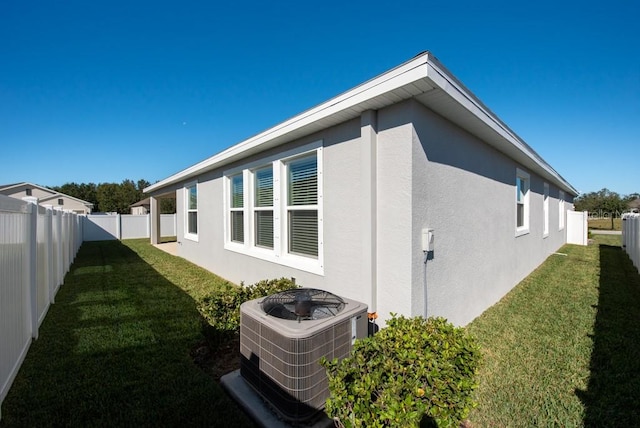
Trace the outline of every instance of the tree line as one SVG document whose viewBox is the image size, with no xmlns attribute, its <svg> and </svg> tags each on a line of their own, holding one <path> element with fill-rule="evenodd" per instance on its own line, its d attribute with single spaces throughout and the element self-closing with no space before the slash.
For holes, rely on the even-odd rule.
<svg viewBox="0 0 640 428">
<path fill-rule="evenodd" d="M 597 216 L 616 217 L 625 212 L 629 211 L 633 207 L 629 204 L 640 198 L 640 194 L 634 193 L 627 195 L 621 195 L 606 188 L 604 188 L 596 192 L 591 192 L 582 194 L 574 199 L 575 211 L 587 211 Z"/>
<path fill-rule="evenodd" d="M 94 203 L 93 212 L 116 212 L 120 214 L 129 214 L 131 211 L 130 206 L 146 197 L 142 190 L 151 184 L 146 180 L 140 179 L 135 182 L 129 179 L 125 179 L 120 183 L 78 183 L 72 182 L 64 184 L 61 186 L 47 186 L 58 192 L 89 202 Z M 160 205 L 161 213 L 175 213 L 175 199 L 160 199 Z"/>
</svg>

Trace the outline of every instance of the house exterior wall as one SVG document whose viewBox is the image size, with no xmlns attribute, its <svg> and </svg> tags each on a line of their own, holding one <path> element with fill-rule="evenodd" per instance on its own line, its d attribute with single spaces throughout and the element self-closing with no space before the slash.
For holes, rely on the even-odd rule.
<svg viewBox="0 0 640 428">
<path fill-rule="evenodd" d="M 176 187 L 176 202 L 178 218 L 178 255 L 183 257 L 233 282 L 251 284 L 263 279 L 282 277 L 296 278 L 297 283 L 306 287 L 323 288 L 345 297 L 362 301 L 362 291 L 364 287 L 369 288 L 370 284 L 362 284 L 359 270 L 362 263 L 361 244 L 362 234 L 360 195 L 361 185 L 360 179 L 361 169 L 360 124 L 359 120 L 353 120 L 249 158 L 242 162 L 226 166 L 222 169 L 209 172 L 198 177 L 198 242 L 188 239 L 183 235 L 185 220 L 185 197 L 182 186 L 193 181 L 187 181 Z M 322 141 L 324 199 L 323 203 L 324 225 L 324 274 L 320 275 L 263 260 L 224 248 L 224 187 L 223 172 L 265 158 L 296 149 L 318 140 Z"/>
<path fill-rule="evenodd" d="M 65 195 L 59 194 L 53 191 L 49 191 L 27 184 L 22 185 L 1 191 L 0 193 L 13 198 L 21 199 L 28 196 L 26 190 L 31 189 L 31 197 L 38 198 L 40 205 L 50 205 L 55 208 L 58 207 L 62 209 L 73 211 L 80 214 L 87 214 L 92 211 L 84 204 L 74 199 L 70 198 Z M 63 205 L 58 204 L 59 199 L 63 199 Z"/>
<path fill-rule="evenodd" d="M 30 196 L 35 197 L 39 199 L 52 196 L 56 192 L 48 192 L 44 190 L 39 188 L 26 185 L 21 185 L 8 189 L 4 190 L 0 193 L 13 198 L 21 199 L 24 197 Z M 31 195 L 27 195 L 27 189 L 31 189 Z"/>
<path fill-rule="evenodd" d="M 444 316 L 456 324 L 465 325 L 495 303 L 566 241 L 566 229 L 559 229 L 558 206 L 559 189 L 549 182 L 549 235 L 543 235 L 544 210 L 543 199 L 545 180 L 418 103 L 412 102 L 410 109 L 414 131 L 411 147 L 412 158 L 411 209 L 412 289 L 415 293 L 412 303 L 411 314 L 424 314 L 424 291 L 426 283 L 427 314 Z M 530 173 L 529 232 L 516 237 L 516 195 L 515 188 L 517 167 Z M 435 247 L 432 260 L 423 263 L 420 233 L 426 227 L 435 229 Z M 568 194 L 566 208 L 571 209 L 571 201 Z"/>
<path fill-rule="evenodd" d="M 87 206 L 82 203 L 75 200 L 67 197 L 63 195 L 56 195 L 51 198 L 49 194 L 49 199 L 42 199 L 38 202 L 43 205 L 50 205 L 55 208 L 58 208 L 66 210 L 70 210 L 80 214 L 89 214 L 91 211 Z M 60 199 L 63 201 L 62 205 L 58 204 Z"/>
<path fill-rule="evenodd" d="M 136 207 L 131 207 L 131 215 L 145 215 L 149 213 L 149 210 L 144 206 L 134 206 Z"/>
<path fill-rule="evenodd" d="M 368 304 L 370 311 L 377 311 L 382 325 L 392 312 L 408 315 L 444 316 L 457 325 L 465 325 L 498 300 L 565 242 L 565 229 L 559 230 L 558 205 L 559 189 L 549 182 L 549 234 L 543 238 L 543 197 L 545 180 L 417 102 L 408 100 L 366 115 L 373 126 L 366 129 L 365 120 L 352 120 L 256 155 L 173 186 L 176 192 L 178 249 L 179 255 L 233 282 L 250 284 L 266 278 L 294 277 L 301 286 L 321 288 Z M 323 240 L 324 271 L 320 275 L 225 249 L 224 173 L 322 140 Z M 516 237 L 516 168 L 530 173 L 529 214 L 529 232 Z M 185 238 L 185 185 L 195 181 L 198 189 L 198 240 Z M 420 232 L 426 227 L 435 229 L 435 252 L 425 265 Z M 571 196 L 566 194 L 566 208 L 571 209 Z M 372 175 L 376 183 L 373 187 L 365 180 Z"/>
</svg>

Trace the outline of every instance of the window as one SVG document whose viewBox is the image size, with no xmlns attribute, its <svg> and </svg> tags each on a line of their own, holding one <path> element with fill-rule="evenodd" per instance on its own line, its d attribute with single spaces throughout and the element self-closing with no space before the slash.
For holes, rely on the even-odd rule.
<svg viewBox="0 0 640 428">
<path fill-rule="evenodd" d="M 255 171 L 254 176 L 255 189 L 254 190 L 254 196 L 255 236 L 255 245 L 259 247 L 270 248 L 274 248 L 274 230 L 273 195 L 273 170 L 272 165 Z"/>
<path fill-rule="evenodd" d="M 324 274 L 323 268 L 322 219 L 322 140 L 225 171 L 224 175 L 225 249 L 320 275 Z"/>
<path fill-rule="evenodd" d="M 558 198 L 559 200 L 559 230 L 563 230 L 565 226 L 565 217 L 566 213 L 565 206 L 565 193 L 561 190 L 560 189 Z"/>
<path fill-rule="evenodd" d="M 61 198 L 58 199 L 58 204 L 59 206 L 63 206 L 64 204 L 64 200 Z"/>
<path fill-rule="evenodd" d="M 197 240 L 198 226 L 198 206 L 197 183 L 193 183 L 186 186 L 184 194 L 185 196 L 185 237 L 191 239 Z"/>
<path fill-rule="evenodd" d="M 26 191 L 26 196 L 32 196 L 32 190 L 31 188 L 27 188 Z"/>
<path fill-rule="evenodd" d="M 244 182 L 242 173 L 230 177 L 231 186 L 230 199 L 230 221 L 231 241 L 240 243 L 244 243 Z"/>
<path fill-rule="evenodd" d="M 529 174 L 517 168 L 516 175 L 516 236 L 520 236 L 529 232 L 529 202 L 530 194 L 529 190 L 530 186 L 530 178 Z"/>
<path fill-rule="evenodd" d="M 318 186 L 317 163 L 316 154 L 291 161 L 287 164 L 287 203 L 288 253 L 314 257 L 318 257 Z"/>
<path fill-rule="evenodd" d="M 543 235 L 548 237 L 549 231 L 549 183 L 544 183 L 543 206 Z"/>
</svg>

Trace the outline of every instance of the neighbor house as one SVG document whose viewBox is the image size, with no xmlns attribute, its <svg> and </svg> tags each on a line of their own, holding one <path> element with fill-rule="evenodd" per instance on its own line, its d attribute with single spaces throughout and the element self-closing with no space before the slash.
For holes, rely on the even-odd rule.
<svg viewBox="0 0 640 428">
<path fill-rule="evenodd" d="M 152 243 L 159 243 L 159 197 L 176 196 L 178 223 L 177 254 L 236 283 L 250 284 L 264 278 L 293 277 L 302 286 L 319 288 L 366 303 L 383 324 L 392 314 L 442 316 L 463 326 L 493 304 L 566 242 L 565 218 L 577 191 L 448 71 L 431 53 L 427 52 L 336 97 L 144 189 L 151 196 Z"/>
<path fill-rule="evenodd" d="M 150 198 L 145 198 L 129 206 L 131 210 L 130 214 L 133 215 L 145 215 L 149 213 L 150 211 Z"/>
<path fill-rule="evenodd" d="M 67 195 L 45 187 L 25 182 L 6 185 L 0 185 L 0 194 L 20 199 L 24 197 L 33 197 L 37 198 L 40 205 L 49 205 L 56 208 L 73 211 L 78 214 L 90 214 L 93 208 L 93 204 L 89 202 Z"/>
</svg>

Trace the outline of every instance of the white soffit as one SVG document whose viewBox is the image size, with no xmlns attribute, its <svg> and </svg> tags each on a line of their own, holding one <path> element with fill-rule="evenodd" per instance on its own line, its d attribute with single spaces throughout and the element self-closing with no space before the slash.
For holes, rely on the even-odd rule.
<svg viewBox="0 0 640 428">
<path fill-rule="evenodd" d="M 406 62 L 356 87 L 217 154 L 144 189 L 145 193 L 153 192 L 251 155 L 358 117 L 365 110 L 376 110 L 409 98 L 415 98 L 439 114 L 455 123 L 520 163 L 554 182 L 569 192 L 579 193 L 475 97 L 429 53 L 425 52 Z"/>
</svg>

